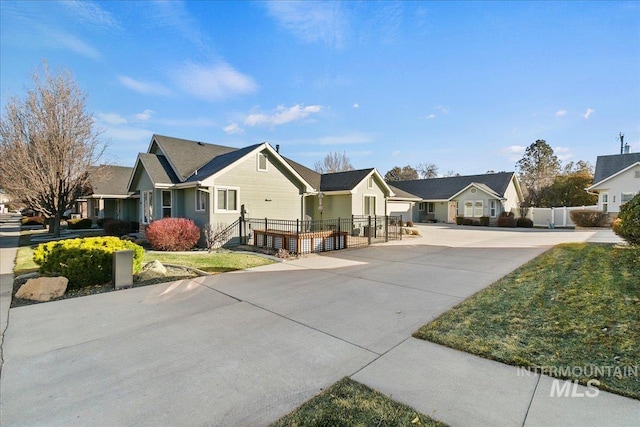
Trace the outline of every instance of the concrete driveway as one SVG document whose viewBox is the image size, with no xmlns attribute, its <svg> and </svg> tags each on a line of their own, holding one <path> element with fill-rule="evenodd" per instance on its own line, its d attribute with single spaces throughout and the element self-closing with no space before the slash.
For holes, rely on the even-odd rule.
<svg viewBox="0 0 640 427">
<path fill-rule="evenodd" d="M 272 422 L 344 376 L 355 375 L 366 383 L 366 368 L 382 361 L 385 355 L 410 339 L 411 333 L 431 319 L 557 243 L 586 240 L 594 233 L 556 230 L 508 230 L 434 225 L 420 227 L 423 237 L 360 249 L 309 257 L 245 271 L 12 309 L 4 344 L 4 365 L 1 381 L 1 425 L 263 425 Z"/>
</svg>

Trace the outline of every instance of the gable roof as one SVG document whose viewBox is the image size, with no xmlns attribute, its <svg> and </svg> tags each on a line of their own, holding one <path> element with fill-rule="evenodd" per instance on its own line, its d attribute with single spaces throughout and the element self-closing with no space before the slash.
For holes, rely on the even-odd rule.
<svg viewBox="0 0 640 427">
<path fill-rule="evenodd" d="M 388 184 L 388 185 L 395 194 L 394 198 L 392 199 L 399 200 L 409 200 L 418 201 L 422 200 L 421 198 L 415 195 L 405 191 L 401 189 L 390 184 Z"/>
<path fill-rule="evenodd" d="M 311 185 L 314 189 L 319 190 L 321 186 L 321 179 L 322 175 L 313 170 L 302 165 L 288 158 L 283 157 L 284 160 L 289 163 L 290 166 Z"/>
<path fill-rule="evenodd" d="M 239 149 L 236 148 L 217 145 L 196 141 L 170 137 L 162 135 L 153 134 L 150 145 L 146 153 L 152 153 L 155 143 L 160 149 L 161 153 L 154 154 L 165 154 L 168 163 L 181 183 L 192 175 L 196 170 L 202 167 L 216 157 Z"/>
<path fill-rule="evenodd" d="M 135 170 L 138 166 L 138 162 L 142 164 L 145 170 L 154 184 L 174 184 L 180 182 L 179 178 L 176 176 L 167 159 L 164 155 L 160 155 L 147 153 L 140 153 L 138 156 L 138 160 L 136 163 Z"/>
<path fill-rule="evenodd" d="M 250 146 L 223 154 L 217 156 L 197 170 L 187 179 L 183 182 L 194 182 L 201 181 L 206 178 L 215 174 L 243 157 L 262 145 L 264 144 L 257 144 Z"/>
<path fill-rule="evenodd" d="M 325 174 L 321 175 L 321 179 L 320 190 L 328 192 L 331 191 L 340 191 L 351 190 L 366 178 L 375 169 L 373 168 L 367 169 L 355 170 Z"/>
<path fill-rule="evenodd" d="M 503 195 L 497 193 L 485 184 L 473 182 L 468 185 L 449 198 L 454 199 L 459 195 L 466 191 L 468 189 L 473 187 L 479 189 L 489 195 L 497 199 L 504 199 Z"/>
<path fill-rule="evenodd" d="M 129 179 L 133 170 L 133 167 L 115 166 L 107 165 L 94 168 L 90 171 L 89 181 L 90 187 L 87 195 L 108 195 L 117 196 L 115 195 L 125 196 L 129 195 L 128 186 Z"/>
<path fill-rule="evenodd" d="M 499 173 L 438 178 L 404 181 L 397 181 L 393 182 L 394 186 L 411 194 L 418 196 L 424 200 L 449 200 L 461 191 L 472 184 L 482 184 L 490 190 L 501 197 L 503 197 L 510 183 L 514 176 L 514 172 L 501 172 Z"/>
<path fill-rule="evenodd" d="M 634 164 L 640 161 L 640 153 L 629 153 L 625 154 L 598 156 L 597 159 L 593 183 L 592 187 Z"/>
</svg>

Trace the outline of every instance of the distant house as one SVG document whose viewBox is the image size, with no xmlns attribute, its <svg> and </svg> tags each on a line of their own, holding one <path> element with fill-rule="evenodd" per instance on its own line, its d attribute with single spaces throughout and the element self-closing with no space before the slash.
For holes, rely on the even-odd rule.
<svg viewBox="0 0 640 427">
<path fill-rule="evenodd" d="M 113 166 L 109 165 L 92 169 L 90 173 L 89 184 L 82 196 L 76 199 L 76 205 L 75 212 L 82 217 L 91 218 L 95 221 L 106 218 L 133 221 L 138 221 L 138 214 L 139 196 L 128 190 L 128 184 L 133 168 L 120 166 Z"/>
<path fill-rule="evenodd" d="M 386 201 L 393 193 L 375 169 L 321 175 L 299 164 L 281 156 L 279 152 L 266 142 L 239 149 L 159 135 L 153 135 L 147 152 L 139 154 L 127 185 L 128 192 L 139 195 L 139 216 L 142 230 L 153 220 L 166 217 L 182 217 L 191 218 L 201 227 L 208 223 L 214 226 L 231 224 L 239 217 L 243 206 L 248 217 L 278 219 L 334 218 L 355 215 L 383 215 L 387 212 Z"/>
<path fill-rule="evenodd" d="M 640 193 L 640 153 L 627 153 L 625 154 L 598 156 L 594 176 L 593 184 L 585 190 L 598 194 L 598 204 L 600 209 L 605 212 L 616 213 L 620 212 L 620 206 L 633 198 L 636 194 Z"/>
<path fill-rule="evenodd" d="M 389 201 L 389 210 L 394 214 L 402 213 L 403 217 L 411 217 L 414 222 L 454 222 L 457 216 L 476 218 L 484 216 L 495 219 L 504 212 L 510 212 L 519 207 L 523 199 L 520 187 L 515 173 L 511 172 L 496 173 L 479 175 L 460 176 L 393 182 L 393 187 L 403 191 L 404 193 L 397 192 Z"/>
</svg>

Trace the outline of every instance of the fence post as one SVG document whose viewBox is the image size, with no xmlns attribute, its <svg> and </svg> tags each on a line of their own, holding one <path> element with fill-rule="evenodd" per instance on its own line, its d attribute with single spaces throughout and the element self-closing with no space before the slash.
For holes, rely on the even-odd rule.
<svg viewBox="0 0 640 427">
<path fill-rule="evenodd" d="M 385 237 L 385 242 L 388 242 L 389 240 L 388 234 L 389 222 L 389 216 L 385 216 L 385 231 L 384 229 Z"/>
<path fill-rule="evenodd" d="M 268 233 L 268 220 L 265 216 L 265 221 L 264 226 L 265 224 L 264 230 L 265 228 L 264 242 L 264 246 L 262 247 L 267 247 Z"/>
<path fill-rule="evenodd" d="M 369 214 L 368 219 L 367 235 L 368 241 L 368 245 L 371 245 L 371 236 L 372 226 L 371 217 Z"/>
<path fill-rule="evenodd" d="M 240 216 L 238 222 L 239 220 L 239 240 L 241 245 L 245 244 L 245 240 L 243 236 L 242 227 L 242 216 Z"/>
<path fill-rule="evenodd" d="M 341 240 L 341 220 L 342 219 L 338 218 L 337 235 L 337 242 L 334 243 L 334 247 L 337 247 L 337 249 L 342 249 Z"/>
</svg>

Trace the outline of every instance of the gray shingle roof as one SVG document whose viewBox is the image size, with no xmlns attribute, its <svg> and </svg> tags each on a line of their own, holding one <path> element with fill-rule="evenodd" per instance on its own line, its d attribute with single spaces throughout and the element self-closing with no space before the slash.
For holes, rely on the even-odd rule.
<svg viewBox="0 0 640 427">
<path fill-rule="evenodd" d="M 139 158 L 149 176 L 154 184 L 178 184 L 180 181 L 173 171 L 169 163 L 164 155 L 161 155 L 146 153 L 139 154 Z"/>
<path fill-rule="evenodd" d="M 184 181 L 193 174 L 196 169 L 199 169 L 216 157 L 239 149 L 235 148 L 177 138 L 170 137 L 156 134 L 152 138 L 161 148 L 170 160 L 180 181 Z"/>
<path fill-rule="evenodd" d="M 367 169 L 356 170 L 325 174 L 321 175 L 320 191 L 338 191 L 351 190 L 364 179 L 375 169 L 371 168 Z"/>
<path fill-rule="evenodd" d="M 503 172 L 499 173 L 451 177 L 404 181 L 397 181 L 393 182 L 393 186 L 408 193 L 418 196 L 424 200 L 447 200 L 460 191 L 472 183 L 483 184 L 500 196 L 504 196 L 507 188 L 514 174 L 513 172 Z"/>
<path fill-rule="evenodd" d="M 197 175 L 192 175 L 184 182 L 194 182 L 202 180 L 218 172 L 257 148 L 263 144 L 257 144 L 240 149 L 236 149 L 234 151 L 219 155 L 207 163 L 197 170 Z"/>
<path fill-rule="evenodd" d="M 91 187 L 89 194 L 96 195 L 120 195 L 125 196 L 129 194 L 128 187 L 128 181 L 134 168 L 119 166 L 102 166 L 94 169 L 90 173 L 89 182 Z"/>
<path fill-rule="evenodd" d="M 395 195 L 395 196 L 392 197 L 395 199 L 407 199 L 422 200 L 421 198 L 415 195 L 394 186 L 395 185 L 388 184 L 391 189 Z"/>
<path fill-rule="evenodd" d="M 284 158 L 295 171 L 304 179 L 315 189 L 318 190 L 321 185 L 321 179 L 322 175 L 288 158 Z"/>
<path fill-rule="evenodd" d="M 637 162 L 640 162 L 640 153 L 630 153 L 626 154 L 598 156 L 597 159 L 594 176 L 594 184 L 598 183 L 603 180 Z"/>
</svg>

